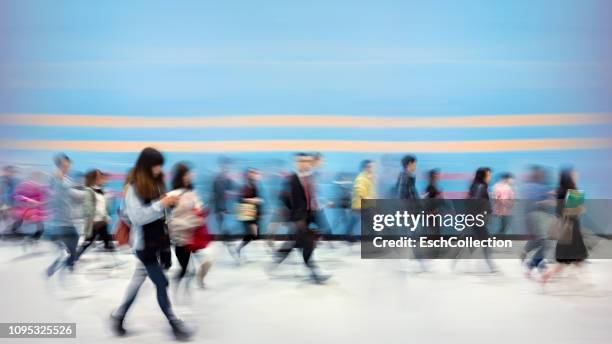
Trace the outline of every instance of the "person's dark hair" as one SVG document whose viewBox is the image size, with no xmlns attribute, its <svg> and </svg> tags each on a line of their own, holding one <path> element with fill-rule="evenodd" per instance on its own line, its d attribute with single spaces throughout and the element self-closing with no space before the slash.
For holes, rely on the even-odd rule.
<svg viewBox="0 0 612 344">
<path fill-rule="evenodd" d="M 103 174 L 102 173 L 99 169 L 92 169 L 94 170 L 90 170 L 85 174 L 84 183 L 85 186 L 88 187 L 94 186 L 99 175 Z"/>
<path fill-rule="evenodd" d="M 565 168 L 561 170 L 559 180 L 559 191 L 564 194 L 570 189 L 577 189 L 577 187 L 572 175 L 573 173 L 573 169 L 571 168 Z"/>
<path fill-rule="evenodd" d="M 294 156 L 296 158 L 304 157 L 308 157 L 311 156 L 307 153 L 303 152 L 297 152 L 299 153 L 295 153 Z"/>
<path fill-rule="evenodd" d="M 484 190 L 488 189 L 488 184 L 485 180 L 487 174 L 491 172 L 491 169 L 487 167 L 479 167 L 476 172 L 473 180 L 469 188 L 468 197 L 471 198 L 478 196 L 479 191 L 484 185 Z M 485 197 L 488 198 L 488 195 Z"/>
<path fill-rule="evenodd" d="M 187 175 L 190 171 L 189 166 L 185 163 L 177 163 L 173 168 L 173 177 L 171 182 L 171 186 L 173 190 L 184 188 L 189 190 L 193 189 L 193 183 L 185 184 L 184 179 L 185 175 Z"/>
<path fill-rule="evenodd" d="M 53 159 L 55 165 L 58 169 L 60 167 L 63 161 L 71 162 L 70 158 L 64 153 L 59 153 L 55 155 Z"/>
<path fill-rule="evenodd" d="M 433 184 L 435 178 L 440 175 L 440 170 L 436 168 L 435 168 L 428 171 L 428 180 L 430 185 Z"/>
<path fill-rule="evenodd" d="M 405 155 L 401 160 L 401 164 L 404 169 L 409 165 L 417 161 L 416 157 L 413 155 Z"/>
<path fill-rule="evenodd" d="M 509 179 L 510 179 L 514 178 L 513 174 L 509 172 L 505 172 L 500 175 L 500 179 L 504 180 Z"/>
<path fill-rule="evenodd" d="M 316 152 L 311 152 L 310 155 L 316 160 L 318 160 L 322 158 L 323 156 L 321 152 L 315 151 Z"/>
<path fill-rule="evenodd" d="M 361 161 L 360 166 L 360 171 L 364 171 L 369 164 L 373 162 L 372 160 L 368 159 Z"/>
<path fill-rule="evenodd" d="M 482 167 L 478 168 L 475 174 L 475 176 L 473 180 L 473 184 L 481 183 L 482 184 L 486 184 L 485 179 L 486 175 L 491 172 L 491 169 L 487 167 Z"/>
<path fill-rule="evenodd" d="M 153 176 L 152 172 L 152 168 L 164 164 L 164 158 L 161 152 L 151 147 L 147 147 L 141 151 L 135 165 L 128 176 L 127 183 L 133 186 L 140 197 L 145 200 L 152 200 L 158 198 L 165 190 L 163 173 L 156 177 Z"/>
</svg>

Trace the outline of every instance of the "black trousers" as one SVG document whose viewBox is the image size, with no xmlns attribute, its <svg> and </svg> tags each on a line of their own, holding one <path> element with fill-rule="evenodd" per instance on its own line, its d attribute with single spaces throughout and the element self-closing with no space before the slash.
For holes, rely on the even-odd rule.
<svg viewBox="0 0 612 344">
<path fill-rule="evenodd" d="M 252 241 L 258 239 L 259 225 L 257 220 L 253 220 L 255 221 L 244 221 L 242 222 L 244 227 L 245 233 L 245 234 L 239 247 L 238 246 L 238 250 L 242 250 L 241 249 Z M 255 226 L 255 230 L 253 232 L 252 227 Z"/>
<path fill-rule="evenodd" d="M 302 250 L 302 254 L 305 265 L 312 269 L 314 268 L 314 264 L 310 260 L 316 245 L 317 234 L 308 228 L 311 223 L 316 223 L 314 214 L 310 213 L 306 219 L 294 222 L 296 231 L 295 236 L 296 234 L 295 242 L 286 242 L 277 252 L 277 262 L 280 263 L 286 258 L 293 249 L 298 248 Z"/>
<path fill-rule="evenodd" d="M 105 249 L 111 249 L 114 247 L 112 242 L 112 238 L 108 231 L 108 223 L 104 221 L 93 222 L 92 232 L 91 235 L 84 240 L 79 249 L 77 253 L 77 259 L 83 254 L 85 250 L 91 246 L 95 241 L 99 239 L 103 241 Z"/>
<path fill-rule="evenodd" d="M 191 254 L 191 252 L 184 246 L 175 245 L 175 255 L 177 259 L 179 262 L 181 269 L 177 277 L 178 280 L 182 279 L 185 276 L 189 262 Z"/>
</svg>

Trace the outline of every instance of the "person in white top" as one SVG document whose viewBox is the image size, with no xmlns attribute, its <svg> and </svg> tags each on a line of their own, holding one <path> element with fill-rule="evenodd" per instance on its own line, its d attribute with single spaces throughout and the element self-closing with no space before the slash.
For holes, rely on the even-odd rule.
<svg viewBox="0 0 612 344">
<path fill-rule="evenodd" d="M 98 238 L 104 242 L 104 248 L 108 251 L 113 251 L 114 247 L 111 236 L 108 230 L 110 219 L 108 208 L 108 200 L 103 188 L 106 180 L 106 176 L 102 171 L 95 169 L 86 173 L 85 178 L 85 184 L 87 195 L 84 199 L 84 212 L 85 218 L 84 233 L 84 240 L 79 249 L 77 255 L 77 260 Z"/>
<path fill-rule="evenodd" d="M 204 204 L 193 189 L 192 174 L 186 163 L 178 163 L 173 167 L 172 190 L 168 195 L 180 197 L 177 203 L 172 209 L 168 223 L 171 239 L 174 244 L 176 257 L 181 267 L 180 272 L 176 275 L 177 286 L 186 273 L 194 249 L 190 246 L 196 230 L 204 225 L 204 218 L 203 216 Z M 203 287 L 203 278 L 211 265 L 211 261 L 203 261 L 197 269 L 197 281 L 200 287 Z"/>
</svg>

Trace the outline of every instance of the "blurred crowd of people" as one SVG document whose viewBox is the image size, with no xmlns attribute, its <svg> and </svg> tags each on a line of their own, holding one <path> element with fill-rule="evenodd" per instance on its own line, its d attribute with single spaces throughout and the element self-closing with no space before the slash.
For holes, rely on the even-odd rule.
<svg viewBox="0 0 612 344">
<path fill-rule="evenodd" d="M 102 250 L 113 253 L 119 245 L 129 244 L 135 253 L 137 265 L 124 296 L 111 316 L 113 329 L 117 335 L 125 335 L 124 320 L 142 284 L 148 278 L 155 284 L 158 303 L 178 340 L 189 338 L 192 332 L 174 312 L 167 291 L 169 284 L 166 271 L 172 264 L 172 252 L 181 267 L 172 282 L 178 284 L 184 282 L 190 266 L 195 266 L 196 283 L 201 286 L 213 262 L 204 254 L 211 240 L 224 240 L 229 252 L 239 264 L 252 241 L 265 237 L 273 256 L 267 270 L 272 271 L 294 250 L 300 251 L 313 283 L 324 284 L 330 276 L 322 273 L 314 262 L 313 254 L 320 239 L 340 238 L 351 244 L 360 239 L 359 225 L 363 199 L 394 198 L 404 200 L 444 200 L 445 195 L 440 185 L 441 172 L 438 168 L 427 171 L 427 186 L 422 190 L 417 189 L 417 156 L 407 154 L 399 162 L 400 170 L 392 189 L 386 192 L 377 191 L 376 164 L 374 160 L 362 160 L 358 174 L 340 173 L 333 183 L 336 190 L 331 198 L 322 193 L 319 180 L 323 167 L 323 155 L 317 152 L 294 154 L 294 170 L 277 176 L 279 184 L 273 204 L 264 211 L 269 198 L 264 197 L 260 180 L 262 172 L 253 166 L 244 169 L 243 180 L 238 180 L 231 174 L 231 159 L 221 158 L 208 195 L 200 195 L 194 187 L 195 176 L 191 164 L 184 162 L 173 165 L 169 180 L 163 174 L 164 154 L 153 148 L 145 148 L 126 177 L 118 198 L 119 208 L 116 213 L 109 208 L 115 194 L 106 189 L 107 173 L 95 168 L 86 172 L 80 182 L 71 177 L 72 160 L 65 154 L 57 154 L 53 161 L 56 170 L 49 177 L 37 170 L 24 180 L 18 180 L 16 167 L 5 166 L 0 180 L 1 194 L 2 237 L 6 240 L 24 240 L 31 243 L 46 237 L 57 245 L 61 254 L 46 268 L 46 276 L 51 277 L 60 269 L 72 271 L 82 255 L 98 241 L 102 242 Z M 498 182 L 491 186 L 492 170 L 488 167 L 477 168 L 465 199 L 481 200 L 497 220 L 498 227 L 490 230 L 503 235 L 509 233 L 516 199 L 526 200 L 524 223 L 517 224 L 525 231 L 527 242 L 519 258 L 525 263 L 525 275 L 545 283 L 569 264 L 580 268 L 589 255 L 581 233 L 580 213 L 565 214 L 563 204 L 568 193 L 578 189 L 576 173 L 571 169 L 562 169 L 556 189 L 549 186 L 545 168 L 532 166 L 525 177 L 523 188 L 517 191 L 512 173 L 501 173 Z M 548 230 L 552 225 L 565 229 L 571 236 L 570 241 L 555 237 L 555 265 L 544 258 L 551 238 Z M 229 220 L 239 221 L 243 238 L 236 244 L 230 243 Z M 484 248 L 484 258 L 491 273 L 497 271 L 488 248 Z M 425 270 L 425 257 L 416 249 L 413 254 Z M 327 220 L 330 208 L 335 211 L 334 221 Z M 486 228 L 477 234 L 487 238 L 490 229 Z M 23 231 L 25 225 L 33 227 L 35 231 Z M 264 226 L 263 215 L 268 218 Z"/>
</svg>

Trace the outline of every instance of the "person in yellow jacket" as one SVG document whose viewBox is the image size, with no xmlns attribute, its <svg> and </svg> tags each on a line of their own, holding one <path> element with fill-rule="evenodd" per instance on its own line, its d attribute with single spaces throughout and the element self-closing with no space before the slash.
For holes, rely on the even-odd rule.
<svg viewBox="0 0 612 344">
<path fill-rule="evenodd" d="M 359 222 L 360 218 L 360 213 L 362 206 L 361 201 L 364 199 L 376 199 L 376 188 L 374 176 L 374 162 L 371 160 L 365 160 L 361 162 L 360 168 L 361 172 L 356 178 L 353 185 L 353 192 L 351 206 L 353 210 L 353 215 L 349 222 L 347 229 L 347 240 L 350 242 L 354 242 L 356 238 L 354 232 L 356 226 Z"/>
<path fill-rule="evenodd" d="M 357 210 L 361 210 L 361 199 L 372 199 L 376 198 L 376 190 L 374 176 L 374 165 L 373 161 L 369 160 L 364 160 L 361 164 L 361 172 L 356 178 L 354 182 L 353 188 L 352 203 L 352 209 Z"/>
</svg>

